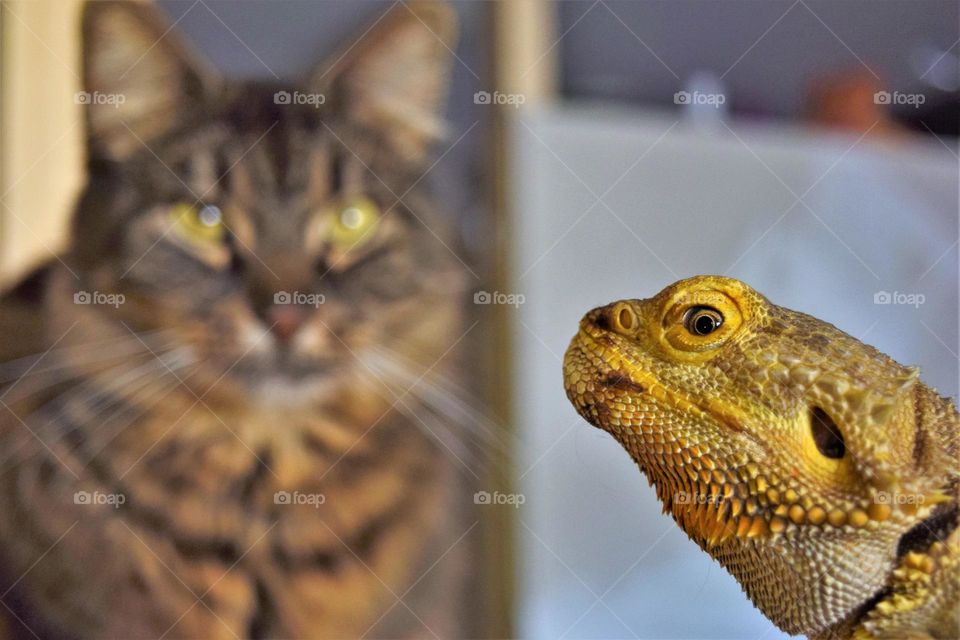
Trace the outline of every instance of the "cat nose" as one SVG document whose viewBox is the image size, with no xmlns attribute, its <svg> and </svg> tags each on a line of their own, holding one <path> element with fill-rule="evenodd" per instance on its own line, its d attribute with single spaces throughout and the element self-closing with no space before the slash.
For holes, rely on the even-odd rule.
<svg viewBox="0 0 960 640">
<path fill-rule="evenodd" d="M 266 310 L 265 319 L 270 326 L 271 333 L 282 343 L 288 343 L 302 326 L 307 318 L 308 313 L 306 309 L 295 305 L 273 304 Z"/>
</svg>

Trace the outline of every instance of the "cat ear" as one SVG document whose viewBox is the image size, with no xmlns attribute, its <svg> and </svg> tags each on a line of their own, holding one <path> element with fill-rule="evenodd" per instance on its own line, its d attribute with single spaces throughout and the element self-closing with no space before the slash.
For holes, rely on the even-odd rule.
<svg viewBox="0 0 960 640">
<path fill-rule="evenodd" d="M 342 118 L 378 132 L 387 145 L 404 160 L 414 162 L 422 161 L 435 141 L 445 136 L 443 114 L 456 41 L 457 22 L 455 12 L 445 1 L 402 2 L 386 14 L 366 33 L 330 64 L 322 66 L 313 76 L 311 86 L 328 96 Z"/>
<path fill-rule="evenodd" d="M 82 22 L 84 91 L 77 95 L 86 112 L 88 147 L 91 156 L 120 160 L 188 121 L 202 104 L 205 96 L 217 81 L 215 73 L 205 64 L 197 60 L 171 29 L 169 22 L 148 3 L 110 0 L 85 3 Z"/>
</svg>

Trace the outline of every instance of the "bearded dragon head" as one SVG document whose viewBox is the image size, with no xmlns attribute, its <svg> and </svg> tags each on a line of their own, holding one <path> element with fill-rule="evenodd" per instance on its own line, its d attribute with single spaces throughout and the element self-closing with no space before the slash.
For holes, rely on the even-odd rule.
<svg viewBox="0 0 960 640">
<path fill-rule="evenodd" d="M 615 436 L 642 469 L 669 513 L 692 539 L 730 570 L 757 606 L 786 632 L 817 634 L 850 620 L 884 587 L 901 538 L 947 499 L 947 478 L 957 478 L 956 463 L 932 437 L 919 431 L 917 415 L 935 394 L 918 382 L 916 369 L 904 366 L 828 324 L 806 315 L 776 306 L 741 281 L 705 275 L 680 281 L 647 300 L 624 300 L 589 311 L 564 357 L 564 381 L 568 397 L 585 420 Z"/>
</svg>

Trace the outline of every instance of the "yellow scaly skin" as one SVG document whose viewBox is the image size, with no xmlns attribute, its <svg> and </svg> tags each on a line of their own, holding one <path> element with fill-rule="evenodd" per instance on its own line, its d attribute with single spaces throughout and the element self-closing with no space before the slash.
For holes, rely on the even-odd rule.
<svg viewBox="0 0 960 640">
<path fill-rule="evenodd" d="M 960 638 L 960 531 L 958 527 L 960 430 L 955 406 L 919 381 L 917 369 L 903 366 L 823 321 L 774 305 L 741 281 L 704 275 L 675 283 L 651 299 L 621 301 L 588 312 L 565 355 L 564 382 L 569 399 L 588 422 L 614 435 L 643 470 L 664 506 L 686 533 L 736 578 L 755 605 L 783 631 L 817 638 Z"/>
</svg>

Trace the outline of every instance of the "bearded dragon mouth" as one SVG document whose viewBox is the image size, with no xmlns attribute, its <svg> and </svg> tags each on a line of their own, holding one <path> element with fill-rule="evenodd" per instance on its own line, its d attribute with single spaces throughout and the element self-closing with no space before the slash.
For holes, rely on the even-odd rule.
<svg viewBox="0 0 960 640">
<path fill-rule="evenodd" d="M 652 401 L 705 421 L 716 421 L 735 432 L 742 432 L 747 417 L 732 405 L 717 398 L 696 399 L 661 382 L 659 378 L 633 357 L 617 347 L 614 336 L 595 324 L 587 324 L 591 318 L 588 314 L 577 334 L 572 340 L 564 361 L 565 378 L 568 388 L 568 396 L 575 390 L 579 398 L 586 389 L 586 382 L 581 378 L 590 377 L 600 386 L 637 395 L 646 394 Z M 578 349 L 589 362 L 584 372 L 571 358 L 571 353 Z M 584 390 L 579 392 L 581 381 Z M 575 385 L 571 390 L 570 381 Z"/>
<path fill-rule="evenodd" d="M 644 387 L 640 384 L 635 382 L 628 376 L 621 371 L 612 371 L 598 382 L 603 386 L 609 389 L 614 389 L 635 394 L 641 394 L 645 392 Z"/>
<path fill-rule="evenodd" d="M 573 339 L 565 357 L 565 381 L 568 396 L 584 420 L 618 438 L 656 487 L 658 497 L 688 534 L 708 545 L 712 546 L 732 537 L 753 538 L 782 531 L 782 519 L 773 520 L 772 529 L 756 502 L 747 498 L 751 473 L 756 478 L 756 464 L 743 471 L 745 477 L 739 478 L 735 469 L 726 472 L 706 446 L 699 446 L 682 435 L 682 423 L 671 424 L 662 420 L 665 415 L 683 416 L 684 421 L 712 422 L 720 429 L 733 424 L 739 432 L 739 417 L 720 411 L 712 402 L 694 399 L 662 384 L 656 375 L 616 347 L 615 337 L 595 325 L 587 324 Z M 645 414 L 660 416 L 661 420 L 636 418 Z"/>
</svg>

